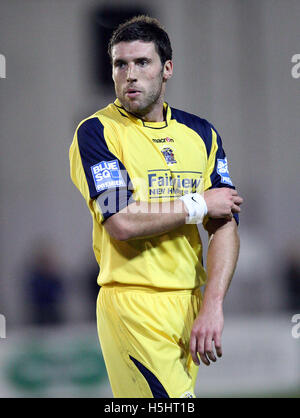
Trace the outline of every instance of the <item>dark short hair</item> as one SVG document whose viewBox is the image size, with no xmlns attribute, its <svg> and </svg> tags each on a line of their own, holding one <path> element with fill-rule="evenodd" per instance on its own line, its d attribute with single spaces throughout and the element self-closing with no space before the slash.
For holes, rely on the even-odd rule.
<svg viewBox="0 0 300 418">
<path fill-rule="evenodd" d="M 163 65 L 167 60 L 172 60 L 172 49 L 169 37 L 168 35 L 158 20 L 145 15 L 141 15 L 132 18 L 119 25 L 113 33 L 108 45 L 108 53 L 112 61 L 112 50 L 113 46 L 121 42 L 129 42 L 138 40 L 146 42 L 154 42 L 156 50 Z"/>
</svg>

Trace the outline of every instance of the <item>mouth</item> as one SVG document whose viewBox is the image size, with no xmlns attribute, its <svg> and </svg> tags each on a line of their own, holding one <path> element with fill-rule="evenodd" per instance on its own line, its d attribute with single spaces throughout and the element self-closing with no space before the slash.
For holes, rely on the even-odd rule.
<svg viewBox="0 0 300 418">
<path fill-rule="evenodd" d="M 137 89 L 131 88 L 126 91 L 126 95 L 130 98 L 134 98 L 141 94 L 141 91 Z"/>
</svg>

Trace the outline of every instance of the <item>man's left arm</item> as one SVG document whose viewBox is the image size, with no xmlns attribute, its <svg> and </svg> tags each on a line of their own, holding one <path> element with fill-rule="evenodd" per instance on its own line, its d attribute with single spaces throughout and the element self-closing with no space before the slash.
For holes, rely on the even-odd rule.
<svg viewBox="0 0 300 418">
<path fill-rule="evenodd" d="M 190 350 L 194 364 L 200 365 L 198 354 L 204 364 L 209 365 L 211 361 L 215 362 L 216 358 L 213 348 L 213 341 L 218 358 L 222 356 L 221 337 L 224 325 L 223 306 L 224 298 L 228 289 L 235 270 L 239 253 L 239 237 L 236 222 L 233 217 L 231 221 L 221 220 L 211 220 L 207 223 L 206 228 L 210 237 L 207 254 L 207 282 L 204 293 L 203 301 L 198 315 L 194 322 L 191 333 L 190 344 Z"/>
</svg>

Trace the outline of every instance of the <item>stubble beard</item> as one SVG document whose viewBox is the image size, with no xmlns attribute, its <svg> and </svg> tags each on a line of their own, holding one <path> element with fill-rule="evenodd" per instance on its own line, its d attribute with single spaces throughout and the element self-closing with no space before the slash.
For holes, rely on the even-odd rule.
<svg viewBox="0 0 300 418">
<path fill-rule="evenodd" d="M 162 96 L 163 80 L 163 73 L 161 72 L 158 84 L 143 98 L 134 100 L 127 99 L 124 94 L 123 99 L 117 96 L 125 109 L 129 112 L 139 117 L 142 117 L 150 113 L 153 108 L 162 100 L 163 100 Z M 144 91 L 140 94 L 144 95 L 145 93 Z"/>
</svg>

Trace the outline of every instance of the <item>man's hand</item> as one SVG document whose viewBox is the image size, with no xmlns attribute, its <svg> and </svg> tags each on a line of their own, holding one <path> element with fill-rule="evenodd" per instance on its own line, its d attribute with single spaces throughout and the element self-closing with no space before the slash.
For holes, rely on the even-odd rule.
<svg viewBox="0 0 300 418">
<path fill-rule="evenodd" d="M 196 365 L 200 364 L 198 354 L 200 355 L 200 359 L 205 365 L 209 366 L 211 361 L 216 363 L 217 357 L 222 357 L 221 337 L 223 329 L 224 323 L 223 309 L 221 304 L 217 304 L 217 305 L 205 308 L 202 306 L 198 315 L 194 322 L 191 333 L 190 344 L 190 352 L 193 360 Z M 214 352 L 213 341 L 215 346 L 216 356 Z"/>
<path fill-rule="evenodd" d="M 214 233 L 210 236 L 207 254 L 207 281 L 205 287 L 202 304 L 198 315 L 195 320 L 191 331 L 190 344 L 190 350 L 192 358 L 195 364 L 199 365 L 198 353 L 203 364 L 209 365 L 210 361 L 215 362 L 217 357 L 221 357 L 222 353 L 221 338 L 224 325 L 223 302 L 235 270 L 239 252 L 239 239 L 236 222 L 232 219 L 231 221 L 221 222 L 214 220 L 210 226 L 210 230 Z M 214 347 L 216 354 L 214 353 Z"/>
<path fill-rule="evenodd" d="M 229 188 L 214 188 L 216 189 L 211 189 L 204 192 L 204 197 L 208 210 L 207 214 L 212 218 L 225 218 L 229 220 L 232 218 L 232 213 L 238 213 L 241 211 L 240 206 L 243 202 L 243 198 L 239 196 L 237 191 L 233 189 Z"/>
</svg>

